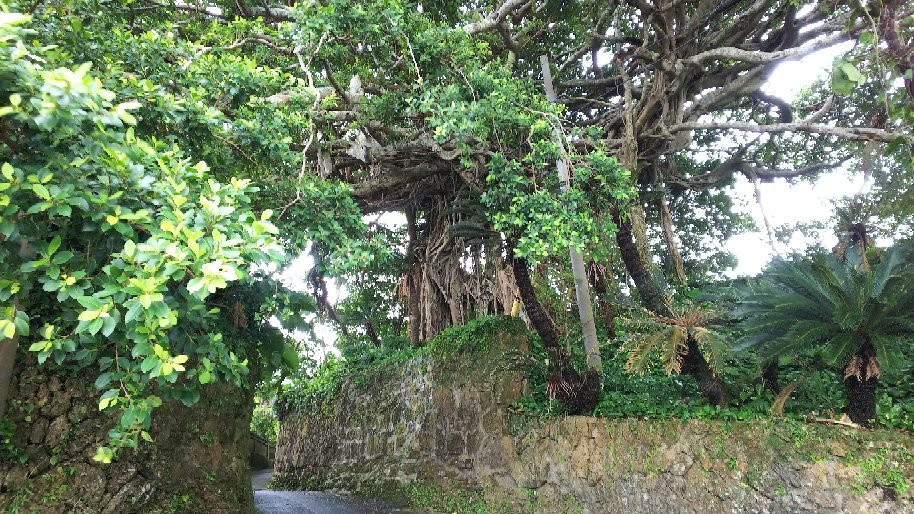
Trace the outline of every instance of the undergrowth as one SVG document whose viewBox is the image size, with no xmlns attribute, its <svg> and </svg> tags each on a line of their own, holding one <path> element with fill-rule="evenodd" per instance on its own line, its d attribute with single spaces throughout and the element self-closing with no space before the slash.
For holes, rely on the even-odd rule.
<svg viewBox="0 0 914 514">
<path fill-rule="evenodd" d="M 718 372 L 731 390 L 732 398 L 727 408 L 705 403 L 693 378 L 687 375 L 669 374 L 660 366 L 649 368 L 641 374 L 631 374 L 625 367 L 628 355 L 606 337 L 602 337 L 603 389 L 601 400 L 590 415 L 609 418 L 704 419 L 738 421 L 769 418 L 776 395 L 761 384 L 761 362 L 750 354 L 731 359 Z M 330 357 L 306 376 L 286 385 L 277 403 L 281 415 L 294 410 L 320 410 L 328 407 L 346 379 L 360 380 L 372 370 L 401 364 L 422 355 L 449 360 L 459 353 L 472 354 L 491 342 L 495 333 L 528 333 L 520 320 L 502 317 L 483 317 L 444 331 L 422 347 L 413 348 L 404 340 L 389 342 L 380 347 L 363 346 L 345 350 L 340 357 Z M 839 417 L 845 406 L 846 400 L 841 378 L 836 372 L 823 369 L 813 373 L 799 385 L 785 405 L 784 417 L 799 420 L 815 417 Z M 878 422 L 881 427 L 914 431 L 914 384 L 909 378 L 914 375 L 914 365 L 910 365 L 881 380 L 877 408 Z M 527 395 L 517 403 L 516 410 L 527 415 L 542 416 L 564 415 L 561 409 L 547 395 L 545 351 L 534 334 L 527 334 L 532 344 L 529 353 L 520 361 L 528 375 Z M 782 387 L 792 383 L 808 373 L 815 355 L 802 355 L 781 359 L 779 381 Z M 573 350 L 572 362 L 583 365 L 582 345 L 574 339 L 580 336 L 571 333 L 569 345 Z"/>
<path fill-rule="evenodd" d="M 358 380 L 364 377 L 369 371 L 389 366 L 396 366 L 418 357 L 423 356 L 441 361 L 454 358 L 459 354 L 474 354 L 495 341 L 496 334 L 509 335 L 529 335 L 520 319 L 495 316 L 487 316 L 472 320 L 464 325 L 448 328 L 438 334 L 430 341 L 419 347 L 412 347 L 406 339 L 387 340 L 381 347 L 361 346 L 341 349 L 341 356 L 328 355 L 325 361 L 302 377 L 284 385 L 278 397 L 276 409 L 281 417 L 293 411 L 325 409 L 336 395 L 344 382 L 349 379 Z"/>
</svg>

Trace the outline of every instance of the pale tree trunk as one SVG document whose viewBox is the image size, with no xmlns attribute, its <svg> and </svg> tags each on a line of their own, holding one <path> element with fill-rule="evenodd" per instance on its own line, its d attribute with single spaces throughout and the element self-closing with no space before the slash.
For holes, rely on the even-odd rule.
<svg viewBox="0 0 914 514">
<path fill-rule="evenodd" d="M 577 304 L 583 335 L 586 358 L 588 368 L 598 371 L 602 371 L 602 364 L 596 332 L 593 310 L 585 266 L 582 255 L 573 248 L 569 250 Z M 553 87 L 551 73 L 548 57 L 544 55 L 540 57 L 543 73 L 543 79 L 547 97 L 550 102 L 556 102 L 557 98 Z M 567 164 L 564 159 L 558 159 L 557 168 L 562 191 L 567 192 L 570 186 L 570 179 Z M 556 126 L 554 130 L 555 141 L 564 155 L 564 150 L 562 140 L 562 135 Z"/>
<path fill-rule="evenodd" d="M 687 279 L 682 258 L 679 252 L 672 224 L 671 215 L 665 198 L 661 197 L 658 203 L 660 214 L 660 218 L 663 235 L 669 256 L 679 283 L 683 286 L 687 286 Z"/>
<path fill-rule="evenodd" d="M 406 217 L 408 240 L 406 260 L 407 302 L 407 308 L 409 323 L 409 338 L 411 345 L 416 346 L 420 344 L 421 324 L 418 289 L 417 282 L 420 276 L 416 253 L 418 240 L 416 223 L 417 224 L 415 209 L 411 208 L 406 210 Z"/>
<path fill-rule="evenodd" d="M 15 366 L 15 362 L 18 345 L 18 335 L 10 339 L 0 341 L 0 422 L 4 419 L 13 374 Z"/>
</svg>

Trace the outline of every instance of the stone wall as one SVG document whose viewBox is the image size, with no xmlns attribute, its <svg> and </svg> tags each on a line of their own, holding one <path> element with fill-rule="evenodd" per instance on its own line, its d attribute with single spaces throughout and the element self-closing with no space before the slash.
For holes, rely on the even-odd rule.
<svg viewBox="0 0 914 514">
<path fill-rule="evenodd" d="M 110 414 L 98 412 L 98 392 L 94 389 L 89 375 L 55 373 L 26 357 L 18 364 L 12 385 L 8 416 L 15 424 L 15 453 L 0 452 L 0 511 L 56 513 L 120 513 L 191 512 L 222 513 L 253 512 L 253 499 L 249 476 L 248 461 L 250 450 L 249 428 L 252 398 L 249 393 L 224 385 L 209 388 L 192 409 L 178 403 L 167 404 L 155 412 L 152 432 L 156 445 L 141 444 L 140 451 L 124 450 L 116 462 L 106 465 L 92 461 L 96 449 L 105 443 L 107 433 L 115 420 Z"/>
<path fill-rule="evenodd" d="M 501 334 L 485 352 L 440 359 L 425 356 L 345 382 L 335 400 L 301 414 L 287 416 L 281 423 L 273 485 L 292 488 L 344 490 L 366 494 L 401 495 L 418 486 L 446 493 L 469 491 L 491 510 L 502 512 L 767 512 L 877 512 L 914 513 L 909 488 L 914 471 L 914 435 L 887 431 L 866 431 L 793 422 L 730 422 L 615 420 L 579 417 L 534 420 L 511 412 L 511 405 L 522 395 L 523 375 L 503 368 L 502 352 L 524 348 L 525 338 Z"/>
</svg>

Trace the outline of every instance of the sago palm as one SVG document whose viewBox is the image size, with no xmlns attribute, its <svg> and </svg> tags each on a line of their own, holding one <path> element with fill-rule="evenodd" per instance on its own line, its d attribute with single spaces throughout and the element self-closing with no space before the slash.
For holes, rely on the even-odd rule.
<svg viewBox="0 0 914 514">
<path fill-rule="evenodd" d="M 771 356 L 813 348 L 821 349 L 827 364 L 838 367 L 846 389 L 848 400 L 847 414 L 854 422 L 867 425 L 875 418 L 876 390 L 882 369 L 892 367 L 901 356 L 900 348 L 914 340 L 914 286 L 904 250 L 893 248 L 885 253 L 878 264 L 869 267 L 860 251 L 849 251 L 844 261 L 833 255 L 825 254 L 801 261 L 776 260 L 758 283 L 752 284 L 745 289 L 734 314 L 743 319 L 742 326 L 746 333 L 736 349 L 758 347 L 763 353 Z"/>
<path fill-rule="evenodd" d="M 625 367 L 631 373 L 642 373 L 648 369 L 656 355 L 668 374 L 686 374 L 694 377 L 706 399 L 711 403 L 723 406 L 727 404 L 728 393 L 716 373 L 721 368 L 727 351 L 724 340 L 711 323 L 717 314 L 706 305 L 673 302 L 672 298 L 666 298 L 665 305 L 668 317 L 645 310 L 637 319 L 623 318 L 623 325 L 630 331 L 630 335 L 624 339 L 622 349 L 629 357 Z"/>
</svg>

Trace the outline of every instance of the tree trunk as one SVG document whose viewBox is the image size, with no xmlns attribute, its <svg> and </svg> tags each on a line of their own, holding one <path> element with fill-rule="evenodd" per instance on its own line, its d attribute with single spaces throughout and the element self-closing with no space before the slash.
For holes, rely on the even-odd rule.
<svg viewBox="0 0 914 514">
<path fill-rule="evenodd" d="M 569 247 L 569 251 L 577 305 L 581 325 L 587 365 L 589 369 L 596 370 L 599 376 L 602 372 L 602 361 L 597 338 L 591 297 L 583 257 L 573 247 Z M 548 100 L 554 103 L 557 99 L 553 86 L 548 56 L 542 55 L 540 59 L 543 73 L 543 80 Z M 570 177 L 567 162 L 560 157 L 556 163 L 560 186 L 563 193 L 567 192 L 570 188 Z M 553 136 L 563 155 L 564 153 L 563 136 L 557 127 L 553 129 Z"/>
<path fill-rule="evenodd" d="M 10 339 L 0 341 L 0 422 L 4 419 L 13 374 L 15 367 L 15 363 L 18 344 L 18 335 Z"/>
<path fill-rule="evenodd" d="M 602 375 L 595 369 L 589 368 L 583 376 L 578 373 L 569 365 L 568 354 L 561 346 L 559 332 L 554 322 L 537 298 L 529 272 L 528 264 L 525 259 L 514 257 L 513 244 L 509 243 L 507 251 L 511 262 L 519 294 L 524 305 L 528 319 L 543 342 L 549 356 L 548 383 L 547 391 L 570 415 L 590 414 L 599 400 L 602 383 Z"/>
<path fill-rule="evenodd" d="M 779 377 L 779 366 L 778 361 L 776 358 L 765 363 L 762 370 L 762 379 L 764 387 L 776 395 L 780 394 Z"/>
<path fill-rule="evenodd" d="M 372 343 L 375 348 L 378 348 L 382 347 L 382 343 L 379 338 L 377 332 L 374 327 L 370 320 L 366 319 L 363 322 L 363 328 L 365 329 L 366 335 Z"/>
<path fill-rule="evenodd" d="M 718 405 L 722 407 L 726 406 L 729 401 L 729 395 L 720 379 L 715 376 L 707 361 L 702 354 L 696 340 L 690 336 L 687 342 L 687 349 L 682 362 L 681 373 L 693 376 L 698 384 L 704 399 L 711 404 Z"/>
<path fill-rule="evenodd" d="M 664 301 L 661 293 L 637 249 L 634 243 L 630 221 L 623 219 L 618 210 L 614 210 L 614 222 L 618 227 L 616 238 L 618 247 L 627 271 L 632 278 L 644 306 L 655 313 L 666 317 L 671 314 Z M 720 379 L 715 376 L 708 363 L 702 354 L 696 340 L 690 337 L 682 359 L 682 373 L 693 376 L 696 380 L 701 390 L 703 396 L 709 403 L 724 406 L 729 402 L 729 395 Z"/>
<path fill-rule="evenodd" d="M 623 262 L 628 273 L 634 282 L 643 305 L 650 310 L 660 315 L 668 315 L 669 311 L 664 304 L 661 292 L 657 287 L 645 263 L 637 249 L 633 237 L 631 219 L 624 218 L 616 207 L 613 211 L 613 221 L 617 225 L 616 240 Z"/>
<path fill-rule="evenodd" d="M 672 224 L 671 215 L 665 198 L 662 197 L 657 201 L 660 212 L 660 218 L 663 235 L 669 256 L 679 283 L 683 286 L 687 286 L 687 278 L 685 273 L 683 261 L 678 249 Z"/>
<path fill-rule="evenodd" d="M 513 245 L 508 245 L 508 252 L 519 294 L 528 318 L 534 329 L 540 337 L 550 357 L 550 363 L 554 369 L 562 369 L 566 363 L 567 357 L 559 342 L 559 332 L 554 322 L 537 298 L 529 273 L 527 260 L 513 256 Z"/>
<path fill-rule="evenodd" d="M 418 242 L 417 238 L 416 215 L 415 209 L 411 208 L 406 210 L 406 218 L 408 239 L 406 261 L 407 299 L 407 309 L 409 321 L 409 339 L 412 346 L 420 346 L 421 328 L 419 298 L 417 283 L 419 274 L 418 271 L 416 251 Z"/>
<path fill-rule="evenodd" d="M 412 344 L 417 345 L 429 340 L 446 328 L 465 323 L 477 316 L 488 315 L 509 314 L 514 300 L 515 286 L 509 263 L 502 258 L 500 248 L 494 251 L 484 246 L 469 249 L 462 239 L 453 233 L 454 224 L 461 221 L 460 213 L 451 213 L 443 200 L 423 206 L 424 222 L 420 231 L 415 220 L 417 216 L 407 211 L 411 244 L 400 289 L 409 323 L 408 335 Z"/>
<path fill-rule="evenodd" d="M 874 346 L 867 341 L 858 351 L 844 372 L 844 382 L 848 400 L 847 413 L 852 421 L 866 427 L 871 427 L 876 417 L 876 391 L 879 382 L 878 373 L 879 368 Z"/>
</svg>

